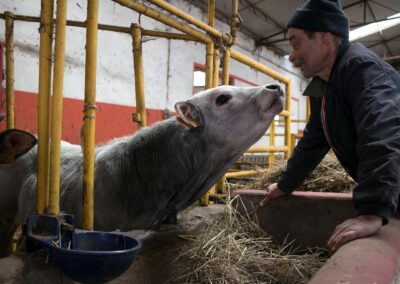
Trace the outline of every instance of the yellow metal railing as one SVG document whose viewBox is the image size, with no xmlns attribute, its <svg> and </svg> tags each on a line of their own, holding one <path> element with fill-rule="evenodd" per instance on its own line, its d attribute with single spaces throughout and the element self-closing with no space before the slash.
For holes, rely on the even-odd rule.
<svg viewBox="0 0 400 284">
<path fill-rule="evenodd" d="M 37 181 L 37 195 L 36 212 L 39 214 L 43 214 L 48 205 L 49 180 L 50 158 L 50 106 L 51 84 L 51 70 L 53 23 L 53 15 L 54 5 L 53 0 L 42 0 L 42 9 L 39 32 L 40 34 L 39 63 L 38 112 L 38 168 L 37 172 L 38 176 Z"/>
<path fill-rule="evenodd" d="M 62 121 L 63 84 L 64 80 L 64 67 L 65 49 L 66 27 L 67 4 L 67 0 L 57 0 L 56 22 L 56 26 L 54 60 L 54 74 L 53 87 L 52 110 L 51 133 L 50 166 L 50 177 L 49 198 L 48 213 L 54 215 L 59 214 L 60 209 L 59 202 L 60 180 L 60 157 Z"/>
</svg>

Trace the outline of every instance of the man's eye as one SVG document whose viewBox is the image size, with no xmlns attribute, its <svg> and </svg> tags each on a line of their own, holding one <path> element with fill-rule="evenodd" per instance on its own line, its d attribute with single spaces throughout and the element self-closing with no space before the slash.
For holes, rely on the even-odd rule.
<svg viewBox="0 0 400 284">
<path fill-rule="evenodd" d="M 224 95 L 219 95 L 216 99 L 216 104 L 219 105 L 219 106 L 224 104 L 228 102 L 232 97 L 231 95 L 227 95 L 223 94 Z"/>
</svg>

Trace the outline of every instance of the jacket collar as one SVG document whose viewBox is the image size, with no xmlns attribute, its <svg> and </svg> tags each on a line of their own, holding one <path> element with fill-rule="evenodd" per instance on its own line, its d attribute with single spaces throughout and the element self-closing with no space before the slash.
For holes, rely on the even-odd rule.
<svg viewBox="0 0 400 284">
<path fill-rule="evenodd" d="M 333 66 L 331 71 L 330 76 L 328 83 L 330 83 L 332 79 L 332 76 L 339 63 L 341 59 L 345 53 L 349 48 L 350 47 L 350 43 L 348 39 L 343 39 L 343 40 L 340 46 L 339 47 Z"/>
</svg>

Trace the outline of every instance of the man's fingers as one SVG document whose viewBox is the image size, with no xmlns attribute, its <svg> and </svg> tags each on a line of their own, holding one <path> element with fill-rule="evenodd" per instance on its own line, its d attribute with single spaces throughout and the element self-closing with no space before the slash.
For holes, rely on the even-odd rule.
<svg viewBox="0 0 400 284">
<path fill-rule="evenodd" d="M 374 215 L 360 215 L 360 216 L 346 220 L 341 224 L 336 227 L 331 237 L 328 242 L 328 247 L 331 254 L 335 252 L 339 247 L 348 242 L 361 238 L 370 236 L 375 234 L 379 231 L 382 226 L 382 217 Z"/>
<path fill-rule="evenodd" d="M 347 230 L 352 227 L 354 222 L 352 222 L 352 219 L 349 219 L 347 220 L 341 224 L 335 227 L 334 231 L 330 239 L 335 239 L 336 237 L 337 236 L 343 233 Z"/>
<path fill-rule="evenodd" d="M 345 244 L 360 237 L 359 234 L 359 232 L 355 230 L 348 230 L 350 231 L 345 231 L 333 237 L 328 241 L 328 245 L 329 253 L 332 254 L 340 247 Z"/>
</svg>

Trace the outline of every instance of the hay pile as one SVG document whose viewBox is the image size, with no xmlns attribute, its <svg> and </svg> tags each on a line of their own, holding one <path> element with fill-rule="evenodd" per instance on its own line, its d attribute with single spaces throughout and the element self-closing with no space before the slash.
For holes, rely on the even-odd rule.
<svg viewBox="0 0 400 284">
<path fill-rule="evenodd" d="M 332 153 L 328 153 L 323 160 L 314 171 L 297 190 L 306 191 L 329 192 L 349 192 L 354 188 L 356 184 L 352 178 L 347 174 L 340 164 L 336 157 Z M 271 168 L 270 172 L 251 177 L 245 182 L 239 182 L 241 183 L 234 182 L 229 185 L 235 189 L 246 188 L 261 189 L 265 189 L 269 184 L 277 182 L 278 176 L 286 164 L 285 162 L 279 162 Z"/>
<path fill-rule="evenodd" d="M 257 225 L 235 211 L 230 204 L 227 204 L 226 214 L 219 220 L 211 222 L 201 235 L 191 239 L 191 244 L 182 251 L 177 260 L 187 259 L 188 266 L 183 273 L 176 277 L 168 283 L 265 283 L 294 284 L 307 283 L 312 277 L 323 265 L 326 260 L 326 252 L 321 249 L 310 250 L 305 252 L 297 251 L 289 244 L 279 248 L 266 233 Z M 329 153 L 298 190 L 326 192 L 349 192 L 356 184 L 346 173 L 334 155 Z M 283 161 L 273 167 L 269 173 L 263 173 L 244 180 L 231 180 L 228 185 L 232 191 L 242 188 L 264 189 L 270 184 L 276 182 L 279 174 L 285 165 Z"/>
<path fill-rule="evenodd" d="M 285 247 L 277 247 L 270 238 L 259 226 L 240 215 L 228 203 L 225 215 L 218 220 L 210 222 L 208 226 L 201 235 L 192 239 L 192 243 L 182 251 L 177 260 L 186 259 L 188 264 L 185 271 L 167 283 L 235 283 L 239 284 L 252 283 L 282 283 L 293 284 L 306 283 L 324 263 L 326 259 L 322 256 L 323 250 L 303 252 L 295 252 L 288 243 Z"/>
</svg>

